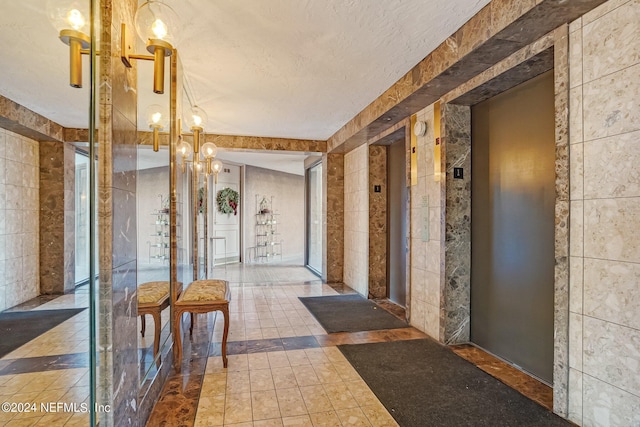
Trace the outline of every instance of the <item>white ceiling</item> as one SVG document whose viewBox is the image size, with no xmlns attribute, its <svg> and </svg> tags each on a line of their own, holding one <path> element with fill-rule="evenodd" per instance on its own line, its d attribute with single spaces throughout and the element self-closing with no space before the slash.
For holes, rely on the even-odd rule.
<svg viewBox="0 0 640 427">
<path fill-rule="evenodd" d="M 196 103 L 209 114 L 209 124 L 205 129 L 211 133 L 315 139 L 327 139 L 422 59 L 485 5 L 490 0 L 207 0 L 165 0 L 175 10 L 184 24 L 181 41 L 177 47 Z M 85 88 L 79 90 L 68 87 L 68 48 L 57 39 L 57 34 L 46 18 L 45 0 L 0 0 L 0 38 L 2 45 L 0 60 L 0 94 L 5 96 L 67 127 L 87 127 L 88 81 L 88 58 L 83 59 Z M 151 81 L 141 81 L 138 88 L 142 120 L 146 105 L 167 102 L 151 92 Z M 150 72 L 142 65 L 141 78 Z M 139 127 L 144 130 L 145 124 L 140 119 Z"/>
</svg>

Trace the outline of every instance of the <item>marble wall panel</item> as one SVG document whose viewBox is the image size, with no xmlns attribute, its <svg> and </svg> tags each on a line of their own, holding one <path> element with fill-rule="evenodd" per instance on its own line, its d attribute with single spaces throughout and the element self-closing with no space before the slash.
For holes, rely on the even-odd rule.
<svg viewBox="0 0 640 427">
<path fill-rule="evenodd" d="M 387 177 L 387 147 L 371 145 L 369 149 L 368 162 L 368 176 L 367 183 L 360 183 L 368 188 L 369 211 L 368 215 L 369 219 L 368 230 L 369 242 L 368 259 L 369 294 L 376 298 L 385 298 L 387 291 Z M 375 192 L 374 185 L 380 185 L 380 192 Z"/>
<path fill-rule="evenodd" d="M 637 83 L 640 79 L 640 63 L 597 79 L 587 83 L 583 87 L 583 104 L 584 138 L 587 141 L 633 131 L 640 129 L 640 87 Z"/>
<path fill-rule="evenodd" d="M 146 420 L 138 420 L 137 405 L 139 384 L 137 347 L 136 250 L 136 200 L 135 187 L 137 120 L 136 65 L 131 69 L 124 68 L 118 55 L 121 33 L 121 23 L 126 23 L 129 29 L 133 29 L 133 17 L 138 4 L 135 0 L 103 0 L 100 5 L 102 26 L 100 54 L 100 102 L 98 188 L 98 220 L 100 260 L 100 329 L 99 336 L 101 352 L 100 357 L 98 402 L 110 404 L 114 408 L 112 412 L 101 414 L 100 424 L 111 426 L 127 425 L 132 426 L 144 425 Z"/>
<path fill-rule="evenodd" d="M 584 197 L 588 199 L 603 198 L 640 197 L 640 171 L 634 166 L 640 163 L 640 130 L 584 143 Z M 623 169 L 626 173 L 619 173 Z"/>
<path fill-rule="evenodd" d="M 69 144 L 53 141 L 41 141 L 39 155 L 39 183 L 40 251 L 43 255 L 39 261 L 41 275 L 40 280 L 40 291 L 44 294 L 64 293 L 75 288 L 75 148 Z"/>
<path fill-rule="evenodd" d="M 584 373 L 594 377 L 609 384 L 614 384 L 619 388 L 640 398 L 640 331 L 613 323 L 585 316 L 583 324 L 583 331 L 584 335 L 583 342 L 583 355 Z"/>
<path fill-rule="evenodd" d="M 606 13 L 599 18 L 584 25 L 582 29 L 584 56 L 583 63 L 584 81 L 589 82 L 604 76 L 627 68 L 640 62 L 640 26 L 636 25 L 640 20 L 640 10 L 634 2 L 627 1 Z M 611 7 L 615 7 L 614 2 L 609 2 Z"/>
<path fill-rule="evenodd" d="M 40 279 L 38 275 L 39 243 L 38 211 L 40 182 L 36 175 L 39 168 L 38 142 L 0 127 L 0 311 L 19 304 L 40 294 Z"/>
<path fill-rule="evenodd" d="M 445 103 L 441 108 L 442 157 L 445 165 L 446 177 L 446 201 L 445 268 L 444 287 L 442 295 L 443 301 L 440 318 L 440 335 L 442 340 L 449 344 L 469 341 L 470 301 L 471 226 L 470 222 L 471 214 L 471 112 L 469 107 Z M 453 179 L 453 167 L 462 167 L 464 171 L 464 179 Z"/>
<path fill-rule="evenodd" d="M 640 226 L 640 198 L 617 198 L 615 199 L 606 199 L 584 200 L 584 257 L 633 262 L 640 262 Z"/>
<path fill-rule="evenodd" d="M 569 383 L 568 406 L 568 414 L 567 418 L 571 421 L 579 425 L 582 425 L 583 411 L 583 373 L 575 369 L 569 369 Z"/>
<path fill-rule="evenodd" d="M 640 397 L 629 393 L 591 376 L 585 374 L 583 377 L 583 413 L 582 426 L 633 426 L 640 425 Z"/>
<path fill-rule="evenodd" d="M 324 154 L 322 158 L 323 192 L 326 196 L 323 202 L 323 216 L 326 220 L 323 224 L 323 231 L 324 237 L 322 279 L 328 283 L 342 282 L 344 270 L 344 245 L 345 241 L 344 224 L 344 154 Z"/>
<path fill-rule="evenodd" d="M 640 280 L 640 264 L 634 263 L 617 262 L 608 260 L 585 258 L 584 263 L 584 313 L 589 316 L 632 328 L 640 331 L 640 288 L 638 284 Z"/>
<path fill-rule="evenodd" d="M 370 292 L 369 287 L 369 236 L 370 211 L 369 196 L 369 146 L 364 145 L 344 155 L 344 212 L 345 222 L 344 269 L 345 283 L 363 296 L 368 297 Z M 374 279 L 379 282 L 380 276 Z"/>
</svg>

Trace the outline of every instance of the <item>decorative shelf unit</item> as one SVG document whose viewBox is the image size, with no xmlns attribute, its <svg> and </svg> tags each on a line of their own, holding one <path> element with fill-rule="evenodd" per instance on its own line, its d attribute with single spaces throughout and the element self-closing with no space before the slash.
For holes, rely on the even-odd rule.
<svg viewBox="0 0 640 427">
<path fill-rule="evenodd" d="M 154 239 L 147 242 L 149 246 L 149 261 L 150 263 L 155 260 L 164 262 L 169 260 L 170 235 L 169 232 L 169 218 L 168 197 L 166 200 L 162 195 L 158 195 L 161 200 L 161 209 L 155 210 L 151 213 L 155 220 L 152 224 L 154 225 L 154 232 L 149 236 Z"/>
<path fill-rule="evenodd" d="M 279 238 L 280 234 L 278 231 L 279 219 L 279 214 L 273 210 L 273 196 L 269 197 L 256 195 L 256 205 L 257 209 L 255 231 L 255 259 L 260 262 L 268 262 L 279 256 L 282 260 L 282 239 Z"/>
</svg>

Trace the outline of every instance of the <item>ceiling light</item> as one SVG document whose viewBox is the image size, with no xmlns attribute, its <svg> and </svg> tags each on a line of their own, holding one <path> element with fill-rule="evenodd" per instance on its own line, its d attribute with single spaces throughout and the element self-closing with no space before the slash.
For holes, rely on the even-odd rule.
<svg viewBox="0 0 640 427">
<path fill-rule="evenodd" d="M 214 159 L 217 152 L 217 146 L 211 142 L 204 143 L 201 148 L 201 151 L 206 160 L 207 164 L 207 173 L 209 176 L 212 172 L 211 164 L 213 159 Z"/>
<path fill-rule="evenodd" d="M 90 45 L 89 28 L 89 2 L 78 0 L 47 0 L 47 7 L 49 18 L 54 28 L 58 31 L 60 40 L 64 43 L 69 46 L 70 54 L 70 86 L 77 88 L 82 88 L 82 49 L 89 49 Z"/>
<path fill-rule="evenodd" d="M 220 171 L 221 171 L 223 167 L 223 163 L 219 160 L 216 160 L 211 163 L 210 167 L 214 175 L 215 180 L 215 184 L 219 183 L 218 182 L 218 175 Z"/>
</svg>

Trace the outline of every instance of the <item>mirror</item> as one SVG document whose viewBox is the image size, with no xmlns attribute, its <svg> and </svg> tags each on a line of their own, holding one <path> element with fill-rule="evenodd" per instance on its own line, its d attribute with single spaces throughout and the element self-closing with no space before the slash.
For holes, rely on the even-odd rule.
<svg viewBox="0 0 640 427">
<path fill-rule="evenodd" d="M 171 72 L 166 72 L 165 77 L 165 94 L 157 94 L 147 90 L 138 90 L 138 130 L 136 191 L 137 197 L 137 260 L 138 330 L 139 376 L 141 385 L 154 378 L 161 364 L 161 356 L 171 334 L 170 321 L 170 282 L 171 278 L 170 265 L 170 226 L 171 222 L 170 207 L 170 155 L 169 144 L 170 124 Z M 153 77 L 153 61 L 137 61 L 138 88 L 146 88 Z M 144 47 L 137 46 L 142 52 Z"/>
</svg>

